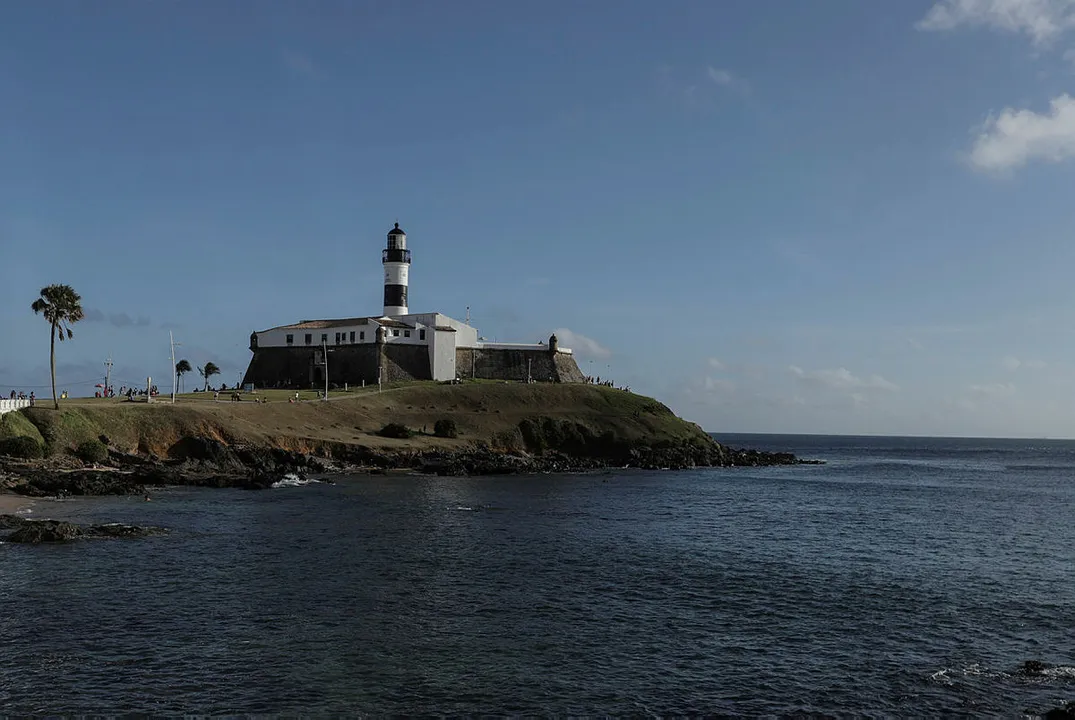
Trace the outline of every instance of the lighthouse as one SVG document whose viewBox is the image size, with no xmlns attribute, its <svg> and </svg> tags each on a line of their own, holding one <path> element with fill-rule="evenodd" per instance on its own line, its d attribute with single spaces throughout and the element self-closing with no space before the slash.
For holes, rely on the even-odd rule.
<svg viewBox="0 0 1075 720">
<path fill-rule="evenodd" d="M 384 316 L 392 317 L 408 315 L 408 301 L 407 297 L 409 266 L 411 262 L 411 253 L 406 247 L 406 235 L 397 222 L 387 236 L 387 246 L 382 252 L 382 262 L 384 269 Z"/>
</svg>

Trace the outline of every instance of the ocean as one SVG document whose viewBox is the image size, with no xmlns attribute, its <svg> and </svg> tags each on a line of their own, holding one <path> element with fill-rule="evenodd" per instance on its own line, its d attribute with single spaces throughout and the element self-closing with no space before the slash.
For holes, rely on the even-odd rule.
<svg viewBox="0 0 1075 720">
<path fill-rule="evenodd" d="M 730 445 L 791 451 L 827 465 L 504 477 L 359 476 L 265 491 L 165 489 L 143 498 L 97 498 L 39 502 L 30 515 L 162 525 L 172 534 L 143 540 L 100 540 L 53 546 L 0 545 L 0 714 L 481 714 L 1007 716 L 1041 712 L 1075 696 L 1075 441 L 718 435 Z M 1049 664 L 1045 673 L 1026 677 L 1019 669 L 1029 659 Z"/>
</svg>

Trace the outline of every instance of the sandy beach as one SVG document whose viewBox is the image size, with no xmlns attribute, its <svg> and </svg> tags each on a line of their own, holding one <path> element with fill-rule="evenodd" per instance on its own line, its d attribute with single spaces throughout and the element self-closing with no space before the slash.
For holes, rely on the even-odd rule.
<svg viewBox="0 0 1075 720">
<path fill-rule="evenodd" d="M 11 514 L 29 507 L 34 503 L 33 499 L 18 495 L 5 493 L 0 493 L 0 514 Z"/>
</svg>

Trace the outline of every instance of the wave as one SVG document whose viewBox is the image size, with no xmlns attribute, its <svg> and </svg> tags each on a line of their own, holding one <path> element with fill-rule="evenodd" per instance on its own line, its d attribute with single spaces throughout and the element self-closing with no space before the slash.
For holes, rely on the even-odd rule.
<svg viewBox="0 0 1075 720">
<path fill-rule="evenodd" d="M 880 458 L 858 461 L 830 461 L 829 466 L 834 472 L 864 472 L 902 470 L 913 470 L 927 472 L 949 472 L 955 470 L 994 472 L 1001 472 L 1009 468 L 998 463 L 982 460 L 956 459 L 922 459 Z"/>
<path fill-rule="evenodd" d="M 943 668 L 929 675 L 928 681 L 944 685 L 954 685 L 960 677 L 969 677 L 991 679 L 1016 680 L 1035 682 L 1061 681 L 1065 682 L 1075 680 L 1075 666 L 1060 665 L 1050 666 L 1030 660 L 1022 667 L 1010 672 L 988 668 L 976 663 L 958 669 L 952 668 Z"/>
<path fill-rule="evenodd" d="M 288 473 L 279 480 L 272 484 L 271 488 L 301 487 L 313 483 L 319 482 L 318 480 L 304 477 L 294 473 Z"/>
<path fill-rule="evenodd" d="M 1011 464 L 1005 466 L 1005 470 L 1024 473 L 1043 472 L 1070 471 L 1075 470 L 1075 464 Z"/>
</svg>

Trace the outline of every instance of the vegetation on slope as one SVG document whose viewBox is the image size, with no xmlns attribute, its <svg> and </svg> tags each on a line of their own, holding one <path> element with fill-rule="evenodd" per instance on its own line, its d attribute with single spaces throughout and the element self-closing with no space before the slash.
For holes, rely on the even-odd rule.
<svg viewBox="0 0 1075 720">
<path fill-rule="evenodd" d="M 383 450 L 451 450 L 480 445 L 503 451 L 537 453 L 552 451 L 581 456 L 622 457 L 632 446 L 716 448 L 716 444 L 697 426 L 677 418 L 666 406 L 652 399 L 612 388 L 592 385 L 473 382 L 457 385 L 415 383 L 378 392 L 370 391 L 326 402 L 213 402 L 210 395 L 198 402 L 136 404 L 116 399 L 67 404 L 60 410 L 29 408 L 22 419 L 42 439 L 49 454 L 72 452 L 89 440 L 100 438 L 120 450 L 169 457 L 184 437 L 202 437 L 229 444 L 249 444 L 310 453 L 331 452 L 332 447 L 349 446 Z M 384 437 L 381 430 L 390 423 L 414 430 L 410 437 Z M 456 438 L 434 433 L 437 425 L 454 426 Z"/>
</svg>

